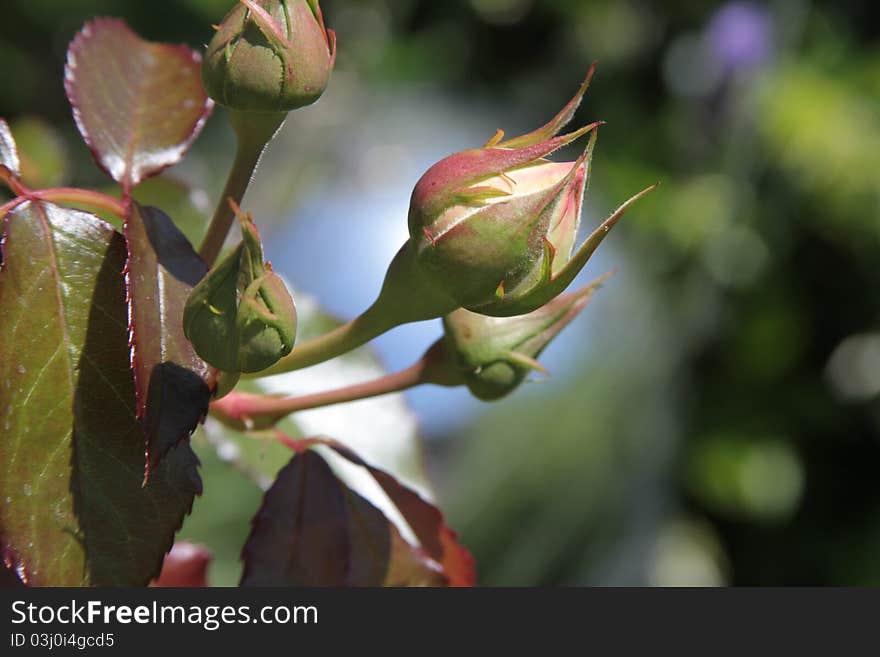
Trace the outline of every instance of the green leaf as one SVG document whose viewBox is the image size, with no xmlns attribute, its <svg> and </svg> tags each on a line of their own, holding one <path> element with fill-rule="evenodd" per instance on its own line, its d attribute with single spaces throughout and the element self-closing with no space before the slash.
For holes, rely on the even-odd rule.
<svg viewBox="0 0 880 657">
<path fill-rule="evenodd" d="M 198 461 L 186 443 L 173 449 L 143 487 L 144 436 L 135 416 L 135 395 L 129 360 L 123 268 L 126 256 L 124 239 L 107 224 L 91 215 L 46 204 L 27 201 L 6 216 L 3 246 L 5 259 L 0 275 L 0 437 L 0 546 L 4 560 L 30 585 L 103 585 L 125 586 L 144 585 L 158 574 L 162 559 L 201 485 L 197 470 Z"/>
<path fill-rule="evenodd" d="M 169 217 L 157 209 L 132 203 L 124 227 L 128 256 L 125 279 L 128 303 L 132 369 L 134 376 L 138 418 L 142 421 L 146 434 L 147 475 L 170 449 L 189 436 L 207 412 L 215 372 L 198 357 L 183 331 L 183 310 L 192 289 L 207 272 L 207 267 Z"/>
<path fill-rule="evenodd" d="M 437 565 L 403 539 L 395 526 L 374 506 L 339 480 L 321 456 L 311 449 L 297 455 L 282 469 L 254 519 L 253 528 L 243 551 L 244 569 L 241 584 L 245 586 L 359 586 L 441 585 L 446 582 Z"/>
<path fill-rule="evenodd" d="M 99 165 L 126 190 L 180 160 L 201 129 L 213 106 L 202 86 L 200 72 L 201 57 L 186 46 L 156 43 L 143 40 L 119 19 L 99 18 L 87 23 L 70 44 L 65 71 L 65 87 L 79 130 Z"/>
</svg>

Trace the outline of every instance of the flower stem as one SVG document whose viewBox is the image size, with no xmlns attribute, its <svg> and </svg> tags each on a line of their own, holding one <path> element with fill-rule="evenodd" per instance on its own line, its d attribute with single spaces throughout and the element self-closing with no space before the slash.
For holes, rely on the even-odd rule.
<svg viewBox="0 0 880 657">
<path fill-rule="evenodd" d="M 252 374 L 243 374 L 244 378 L 264 377 L 305 368 L 337 357 L 365 344 L 374 338 L 397 326 L 400 322 L 394 315 L 381 311 L 381 305 L 377 302 L 358 317 L 325 334 L 296 345 L 291 353 L 266 370 Z"/>
<path fill-rule="evenodd" d="M 406 369 L 380 377 L 374 380 L 337 389 L 298 397 L 278 398 L 245 393 L 232 393 L 211 403 L 211 414 L 225 424 L 240 430 L 263 429 L 272 426 L 284 417 L 295 412 L 364 399 L 401 391 L 423 384 L 454 386 L 462 382 L 460 376 L 447 357 L 442 339 L 436 342 L 418 361 Z"/>
<path fill-rule="evenodd" d="M 0 167 L 0 182 L 2 182 L 9 187 L 12 192 L 17 196 L 24 194 L 27 190 L 27 189 L 21 182 L 17 175 L 7 167 L 5 165 Z"/>
<path fill-rule="evenodd" d="M 27 200 L 26 198 L 22 197 L 16 197 L 0 206 L 0 220 L 4 219 L 8 213 L 12 211 L 16 207 Z"/>
<path fill-rule="evenodd" d="M 0 209 L 0 216 L 4 215 L 20 203 L 30 200 L 35 200 L 68 205 L 79 205 L 108 212 L 121 218 L 125 217 L 125 204 L 120 200 L 96 191 L 76 188 L 48 188 L 50 189 L 30 190 L 24 189 L 20 195 L 3 205 Z"/>
<path fill-rule="evenodd" d="M 80 205 L 105 211 L 124 219 L 126 211 L 124 202 L 108 195 L 96 191 L 74 188 L 50 188 L 31 192 L 30 196 L 44 201 L 58 203 Z"/>
<path fill-rule="evenodd" d="M 398 252 L 390 265 L 382 288 L 376 301 L 360 316 L 324 335 L 297 344 L 290 353 L 268 369 L 254 374 L 244 374 L 244 379 L 274 375 L 305 368 L 337 357 L 365 344 L 374 338 L 393 328 L 407 323 L 438 318 L 458 308 L 457 302 L 440 293 L 426 282 L 422 272 L 414 263 L 414 250 L 408 240 Z"/>
<path fill-rule="evenodd" d="M 223 246 L 234 219 L 234 212 L 229 202 L 229 198 L 240 205 L 264 151 L 267 145 L 279 130 L 286 117 L 286 113 L 247 113 L 230 110 L 230 118 L 237 137 L 236 155 L 224 188 L 200 250 L 201 257 L 210 267 L 215 262 Z"/>
</svg>

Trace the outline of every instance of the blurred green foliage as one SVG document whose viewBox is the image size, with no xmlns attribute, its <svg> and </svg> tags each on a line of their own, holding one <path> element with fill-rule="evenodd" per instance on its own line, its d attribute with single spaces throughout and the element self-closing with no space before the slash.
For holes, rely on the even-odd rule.
<svg viewBox="0 0 880 657">
<path fill-rule="evenodd" d="M 830 3 L 784 0 L 761 4 L 664 2 L 641 0 L 323 0 L 322 7 L 340 42 L 337 75 L 387 90 L 416 89 L 499 102 L 535 125 L 547 117 L 548 99 L 566 99 L 592 59 L 601 60 L 584 112 L 610 123 L 602 131 L 589 207 L 606 208 L 656 179 L 664 185 L 615 231 L 614 261 L 623 271 L 586 312 L 595 315 L 573 373 L 491 406 L 454 436 L 433 437 L 428 457 L 450 518 L 474 552 L 485 584 L 880 584 L 880 377 L 880 351 L 873 348 L 880 328 L 880 30 L 867 0 Z M 32 156 L 80 184 L 102 184 L 99 174 L 87 172 L 88 153 L 77 141 L 59 79 L 66 43 L 85 18 L 102 13 L 122 16 L 147 38 L 203 44 L 232 0 L 138 3 L 86 0 L 9 0 L 0 29 L 0 113 L 22 132 L 36 114 L 55 127 L 62 146 Z M 233 581 L 232 560 L 246 529 L 231 537 L 215 515 L 200 514 L 186 533 L 206 537 L 225 558 L 219 580 Z M 205 486 L 227 512 L 246 518 L 259 495 L 221 483 L 224 465 L 208 459 Z M 209 164 L 229 148 L 228 130 L 210 126 L 195 150 L 211 192 L 224 172 Z"/>
</svg>

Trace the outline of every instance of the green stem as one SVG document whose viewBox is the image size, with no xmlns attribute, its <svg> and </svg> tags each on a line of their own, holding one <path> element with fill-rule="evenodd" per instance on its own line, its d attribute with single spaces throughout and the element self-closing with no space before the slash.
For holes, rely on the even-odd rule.
<svg viewBox="0 0 880 657">
<path fill-rule="evenodd" d="M 358 317 L 321 336 L 297 344 L 291 352 L 271 367 L 261 372 L 252 374 L 243 374 L 244 378 L 264 377 L 305 368 L 337 357 L 363 345 L 401 323 L 395 315 L 382 311 L 381 298 Z"/>
<path fill-rule="evenodd" d="M 200 250 L 201 257 L 210 267 L 215 262 L 224 244 L 234 219 L 234 212 L 230 204 L 229 199 L 240 205 L 266 147 L 284 122 L 287 113 L 247 113 L 230 110 L 230 118 L 237 137 L 236 155 L 224 188 Z"/>
<path fill-rule="evenodd" d="M 254 378 L 279 374 L 304 368 L 332 359 L 363 345 L 389 330 L 403 324 L 442 317 L 457 308 L 458 304 L 431 286 L 414 260 L 414 250 L 408 241 L 398 252 L 389 267 L 381 292 L 376 300 L 362 315 L 322 336 L 297 344 L 290 353 L 268 369 L 255 374 L 244 374 L 243 378 Z"/>
</svg>

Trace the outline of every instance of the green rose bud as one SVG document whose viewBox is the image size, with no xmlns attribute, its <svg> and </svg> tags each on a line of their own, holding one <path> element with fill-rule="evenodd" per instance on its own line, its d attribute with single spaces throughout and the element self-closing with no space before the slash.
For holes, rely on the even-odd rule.
<svg viewBox="0 0 880 657">
<path fill-rule="evenodd" d="M 236 205 L 235 209 L 244 240 L 201 280 L 192 292 L 184 310 L 184 332 L 201 358 L 221 371 L 229 373 L 250 373 L 262 371 L 274 364 L 292 350 L 295 341 L 297 319 L 294 303 L 282 280 L 273 272 L 269 263 L 263 261 L 263 251 L 258 232 L 249 214 L 242 214 Z"/>
<path fill-rule="evenodd" d="M 506 396 L 520 385 L 531 370 L 547 373 L 537 360 L 544 349 L 583 309 L 603 281 L 604 277 L 577 292 L 558 296 L 542 307 L 526 315 L 507 317 L 491 317 L 460 309 L 444 317 L 445 345 L 447 354 L 452 356 L 464 382 L 475 396 L 483 400 L 494 400 Z"/>
<path fill-rule="evenodd" d="M 240 0 L 239 4 L 225 17 L 208 46 L 203 62 L 202 75 L 207 92 L 216 102 L 234 110 L 250 112 L 285 112 L 311 104 L 321 96 L 327 86 L 335 58 L 335 33 L 325 28 L 318 0 Z"/>
</svg>

